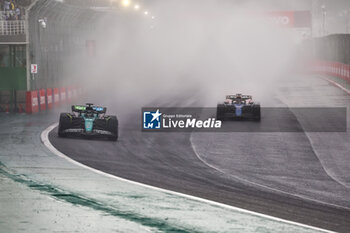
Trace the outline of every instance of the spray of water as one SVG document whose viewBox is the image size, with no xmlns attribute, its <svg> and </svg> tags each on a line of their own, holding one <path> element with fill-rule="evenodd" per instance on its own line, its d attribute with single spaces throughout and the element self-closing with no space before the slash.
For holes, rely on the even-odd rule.
<svg viewBox="0 0 350 233">
<path fill-rule="evenodd" d="M 290 78 L 289 74 L 294 64 L 295 46 L 293 35 L 288 29 L 283 29 L 267 20 L 264 13 L 268 10 L 256 4 L 233 4 L 216 1 L 191 1 L 181 2 L 173 0 L 157 1 L 152 7 L 152 11 L 156 16 L 155 20 L 146 15 L 127 12 L 105 13 L 99 22 L 99 26 L 93 35 L 87 35 L 96 41 L 96 58 L 80 57 L 76 67 L 70 71 L 70 77 L 79 77 L 85 84 L 89 93 L 86 100 L 106 105 L 113 111 L 119 114 L 132 111 L 139 111 L 142 106 L 173 104 L 180 106 L 188 100 L 194 98 L 203 106 L 215 106 L 217 102 L 222 100 L 226 94 L 242 93 L 251 94 L 260 100 L 269 98 L 281 79 Z"/>
</svg>

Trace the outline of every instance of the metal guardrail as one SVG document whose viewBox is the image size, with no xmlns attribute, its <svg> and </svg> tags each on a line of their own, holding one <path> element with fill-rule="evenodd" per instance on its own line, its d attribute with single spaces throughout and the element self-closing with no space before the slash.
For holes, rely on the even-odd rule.
<svg viewBox="0 0 350 233">
<path fill-rule="evenodd" d="M 25 34 L 25 20 L 0 20 L 0 35 L 21 35 Z"/>
</svg>

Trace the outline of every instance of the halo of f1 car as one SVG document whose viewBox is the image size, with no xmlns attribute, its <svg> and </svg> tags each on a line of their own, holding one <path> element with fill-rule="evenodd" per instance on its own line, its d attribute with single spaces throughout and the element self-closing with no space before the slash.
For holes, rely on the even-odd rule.
<svg viewBox="0 0 350 233">
<path fill-rule="evenodd" d="M 261 117 L 260 104 L 255 102 L 252 100 L 252 96 L 248 95 L 237 94 L 235 95 L 228 95 L 227 94 L 226 99 L 223 103 L 219 103 L 217 106 L 217 120 L 237 120 L 244 119 L 249 120 L 260 121 Z"/>
<path fill-rule="evenodd" d="M 61 113 L 59 121 L 58 132 L 59 137 L 65 137 L 73 135 L 98 136 L 106 137 L 110 140 L 115 141 L 118 139 L 118 121 L 116 116 L 110 115 L 106 115 L 107 108 L 105 107 L 94 106 L 90 102 L 85 105 L 72 105 L 72 113 Z"/>
</svg>

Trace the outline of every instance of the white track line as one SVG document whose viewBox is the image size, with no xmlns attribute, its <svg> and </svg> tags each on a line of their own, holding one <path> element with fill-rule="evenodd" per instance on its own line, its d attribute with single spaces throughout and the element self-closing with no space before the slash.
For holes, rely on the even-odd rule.
<svg viewBox="0 0 350 233">
<path fill-rule="evenodd" d="M 348 189 L 350 189 L 349 188 L 348 184 L 338 179 L 337 177 L 333 176 L 331 171 L 328 171 L 327 167 L 324 163 L 323 161 L 318 154 L 316 148 L 316 146 L 314 146 L 314 143 L 311 136 L 310 136 L 308 132 L 305 132 L 306 137 L 307 137 L 314 152 L 324 170 L 329 177 L 344 187 Z M 338 87 L 349 95 L 350 95 L 350 91 L 338 83 L 325 77 L 321 77 L 326 81 L 327 81 L 336 87 Z"/>
<path fill-rule="evenodd" d="M 315 199 L 300 195 L 296 194 L 294 194 L 281 190 L 274 188 L 261 184 L 230 174 L 227 173 L 221 169 L 209 163 L 199 155 L 197 149 L 192 140 L 192 135 L 194 134 L 191 134 L 190 139 L 191 146 L 197 158 L 207 166 L 219 172 L 229 176 L 244 183 L 259 187 L 265 189 L 275 192 L 290 196 L 299 198 L 324 205 L 328 206 L 332 206 L 338 208 L 350 210 L 350 208 L 341 206 L 334 204 L 325 202 Z M 305 134 L 309 141 L 311 146 L 323 169 L 328 176 L 333 180 L 346 188 L 348 188 L 348 186 L 344 183 L 335 178 L 329 173 L 316 152 L 315 148 L 309 135 L 305 132 Z M 346 88 L 335 82 L 324 77 L 321 78 L 333 84 L 341 89 L 350 95 L 350 91 L 346 89 Z"/>
<path fill-rule="evenodd" d="M 212 205 L 239 212 L 256 216 L 283 223 L 297 226 L 318 231 L 322 232 L 333 233 L 332 231 L 295 222 L 275 217 L 259 213 L 244 209 L 228 205 L 213 201 L 189 195 L 160 188 L 129 180 L 109 174 L 96 169 L 90 167 L 76 161 L 59 151 L 53 146 L 49 140 L 48 135 L 54 128 L 58 126 L 58 123 L 54 123 L 43 131 L 41 134 L 41 140 L 44 145 L 53 153 L 58 156 L 65 159 L 70 162 L 76 165 L 89 170 L 100 175 L 128 183 L 150 189 L 169 194 L 175 195 L 181 197 L 186 198 L 197 201 Z"/>
<path fill-rule="evenodd" d="M 345 92 L 350 95 L 350 90 L 347 89 L 338 83 L 325 77 L 322 77 L 322 78 L 335 86 L 339 88 Z"/>
<path fill-rule="evenodd" d="M 324 205 L 325 206 L 331 206 L 339 209 L 343 209 L 350 210 L 350 208 L 330 203 L 325 202 L 315 199 L 300 195 L 296 194 L 293 194 L 279 189 L 270 187 L 262 184 L 257 183 L 253 181 L 248 180 L 244 178 L 239 177 L 235 175 L 229 174 L 224 171 L 221 169 L 209 163 L 202 158 L 197 151 L 196 147 L 192 141 L 192 134 L 190 137 L 190 142 L 194 152 L 197 158 L 207 166 L 221 173 L 231 177 L 243 183 L 262 188 L 276 193 L 280 193 L 289 196 L 298 198 L 312 202 Z M 333 179 L 332 177 L 329 178 Z"/>
<path fill-rule="evenodd" d="M 327 174 L 328 176 L 341 185 L 348 189 L 350 188 L 348 184 L 347 183 L 340 180 L 332 175 L 332 172 L 328 171 L 327 167 L 325 166 L 323 161 L 320 158 L 318 154 L 315 146 L 311 136 L 310 137 L 309 133 L 305 132 L 305 134 L 307 137 L 314 152 L 319 161 L 320 161 L 321 165 Z M 327 78 L 328 77 L 321 76 L 322 79 L 330 83 L 334 86 L 339 88 L 349 95 L 350 95 L 350 90 L 349 90 L 340 84 L 334 81 Z"/>
</svg>

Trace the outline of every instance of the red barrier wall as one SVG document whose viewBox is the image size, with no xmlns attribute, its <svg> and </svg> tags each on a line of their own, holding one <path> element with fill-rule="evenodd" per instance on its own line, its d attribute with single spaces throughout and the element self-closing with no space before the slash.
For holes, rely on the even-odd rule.
<svg viewBox="0 0 350 233">
<path fill-rule="evenodd" d="M 46 110 L 46 93 L 45 89 L 40 89 L 39 92 L 39 97 L 40 111 Z"/>
<path fill-rule="evenodd" d="M 60 100 L 59 89 L 57 88 L 53 88 L 53 100 L 54 106 L 58 106 L 60 102 Z"/>
<path fill-rule="evenodd" d="M 337 62 L 323 61 L 315 61 L 311 63 L 311 72 L 314 73 L 319 74 L 332 76 L 340 78 L 350 82 L 350 65 L 345 64 Z"/>
<path fill-rule="evenodd" d="M 27 91 L 26 94 L 26 113 L 35 113 L 39 111 L 39 105 L 38 92 L 36 91 Z"/>
<path fill-rule="evenodd" d="M 67 98 L 66 93 L 66 89 L 62 87 L 61 89 L 60 87 L 60 101 L 61 105 L 62 103 L 66 103 Z"/>
<path fill-rule="evenodd" d="M 75 99 L 76 99 L 78 95 L 78 91 L 76 87 L 73 87 L 72 94 L 72 98 Z"/>
<path fill-rule="evenodd" d="M 46 92 L 47 96 L 47 107 L 48 109 L 52 109 L 53 105 L 53 93 L 51 88 L 47 88 Z"/>
<path fill-rule="evenodd" d="M 70 103 L 72 99 L 72 87 L 68 87 L 66 88 L 67 92 L 67 101 Z"/>
<path fill-rule="evenodd" d="M 26 113 L 33 113 L 41 111 L 55 107 L 63 103 L 69 103 L 75 99 L 79 94 L 81 92 L 81 88 L 71 87 L 63 88 L 53 88 L 41 89 L 38 91 L 26 91 Z"/>
</svg>

